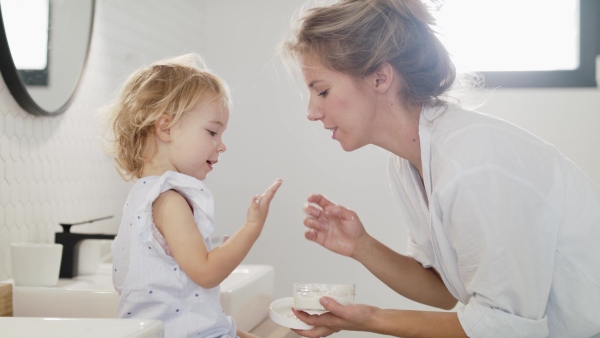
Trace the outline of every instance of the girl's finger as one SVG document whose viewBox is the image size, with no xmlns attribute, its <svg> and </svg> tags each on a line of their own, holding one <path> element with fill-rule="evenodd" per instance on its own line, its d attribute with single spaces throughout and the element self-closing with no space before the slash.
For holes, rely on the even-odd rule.
<svg viewBox="0 0 600 338">
<path fill-rule="evenodd" d="M 270 202 L 281 185 L 282 183 L 282 179 L 278 179 L 260 196 L 263 196 L 261 200 L 265 200 L 267 203 L 271 203 Z"/>
</svg>

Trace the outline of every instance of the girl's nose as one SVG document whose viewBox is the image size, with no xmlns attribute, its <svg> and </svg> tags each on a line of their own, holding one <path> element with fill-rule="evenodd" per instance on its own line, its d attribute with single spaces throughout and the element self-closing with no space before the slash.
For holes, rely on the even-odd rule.
<svg viewBox="0 0 600 338">
<path fill-rule="evenodd" d="M 217 151 L 220 152 L 225 152 L 227 148 L 225 144 L 221 141 L 217 147 Z"/>
</svg>

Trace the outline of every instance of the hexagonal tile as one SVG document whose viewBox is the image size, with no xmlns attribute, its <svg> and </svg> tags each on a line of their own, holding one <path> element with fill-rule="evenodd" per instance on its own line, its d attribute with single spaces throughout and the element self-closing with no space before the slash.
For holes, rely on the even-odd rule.
<svg viewBox="0 0 600 338">
<path fill-rule="evenodd" d="M 27 227 L 25 225 L 25 221 L 23 205 L 21 203 L 17 203 L 15 207 L 15 224 L 19 224 L 23 229 L 27 229 Z"/>
<path fill-rule="evenodd" d="M 20 189 L 19 184 L 15 181 L 9 181 L 10 191 L 10 204 L 14 204 L 12 205 L 15 206 L 20 203 L 19 202 L 19 197 L 21 192 Z"/>
<path fill-rule="evenodd" d="M 14 161 L 14 166 L 15 174 L 14 172 L 16 182 L 20 183 L 25 182 L 25 178 L 24 173 L 25 175 L 25 168 L 24 170 L 25 165 L 22 160 L 23 159 L 19 158 L 15 160 Z"/>
<path fill-rule="evenodd" d="M 2 179 L 0 182 L 0 203 L 2 207 L 7 207 L 10 203 L 10 187 L 6 180 Z"/>
<path fill-rule="evenodd" d="M 14 206 L 10 202 L 5 208 L 5 222 L 12 235 L 12 231 L 18 227 L 18 224 L 15 223 L 15 210 Z M 11 237 L 11 242 L 13 242 L 12 238 Z"/>
<path fill-rule="evenodd" d="M 0 135 L 0 158 L 5 159 L 5 160 L 10 158 L 10 140 L 5 134 L 1 134 L 3 135 Z"/>
<path fill-rule="evenodd" d="M 9 158 L 10 159 L 5 159 L 4 163 L 5 171 L 4 179 L 8 182 L 13 182 L 15 179 L 15 167 L 14 162 L 13 160 Z"/>
<path fill-rule="evenodd" d="M 12 138 L 14 135 L 14 126 L 15 122 L 14 121 L 14 116 L 11 114 L 9 114 L 5 116 L 5 123 L 4 130 L 6 135 L 10 138 Z"/>
<path fill-rule="evenodd" d="M 24 122 L 22 118 L 16 118 L 14 122 L 14 132 L 16 137 L 21 138 L 24 134 Z"/>
</svg>

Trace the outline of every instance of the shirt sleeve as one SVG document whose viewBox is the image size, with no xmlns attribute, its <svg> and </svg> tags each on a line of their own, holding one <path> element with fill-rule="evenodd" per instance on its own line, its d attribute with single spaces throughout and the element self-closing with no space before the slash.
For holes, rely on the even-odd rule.
<svg viewBox="0 0 600 338">
<path fill-rule="evenodd" d="M 432 267 L 432 263 L 420 246 L 416 243 L 410 231 L 408 231 L 407 252 L 407 256 L 411 257 L 420 263 L 424 268 L 428 268 Z"/>
<path fill-rule="evenodd" d="M 435 233 L 440 245 L 456 256 L 448 262 L 459 265 L 454 269 L 450 269 L 448 279 L 461 282 L 471 297 L 463 308 L 458 311 L 458 318 L 469 337 L 544 337 L 549 335 L 545 311 L 551 287 L 559 224 L 561 220 L 559 202 L 548 196 L 561 196 L 558 184 L 542 184 L 544 179 L 534 180 L 517 175 L 501 166 L 488 165 L 484 167 L 473 168 L 462 173 L 449 183 L 436 195 L 436 212 L 442 233 Z M 552 172 L 543 174 L 552 176 Z"/>
</svg>

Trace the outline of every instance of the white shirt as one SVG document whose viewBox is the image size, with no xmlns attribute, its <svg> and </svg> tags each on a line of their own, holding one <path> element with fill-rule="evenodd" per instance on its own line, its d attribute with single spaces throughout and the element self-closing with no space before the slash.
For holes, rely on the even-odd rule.
<svg viewBox="0 0 600 338">
<path fill-rule="evenodd" d="M 212 250 L 210 235 L 214 229 L 213 209 L 214 205 L 212 194 L 202 182 L 192 177 L 169 170 L 161 176 L 152 176 L 139 179 L 131 189 L 124 207 L 122 219 L 118 233 L 113 243 L 113 284 L 120 297 L 116 317 L 123 318 L 158 319 L 165 323 L 165 337 L 173 337 L 232 338 L 236 337 L 236 326 L 233 319 L 225 315 L 220 303 L 220 286 L 206 290 L 198 285 L 189 278 L 166 249 L 164 239 L 154 226 L 152 215 L 152 204 L 159 194 L 167 190 L 176 190 L 184 196 L 192 208 L 196 224 L 203 237 L 208 250 Z"/>
<path fill-rule="evenodd" d="M 425 267 L 435 267 L 449 291 L 465 306 L 458 307 L 458 319 L 469 337 L 589 337 L 600 333 L 600 205 L 600 188 L 551 145 L 512 124 L 490 116 L 449 105 L 449 107 L 424 108 L 420 118 L 419 129 L 423 175 L 422 184 L 417 169 L 406 160 L 391 154 L 388 171 L 392 190 L 406 219 L 409 234 L 408 253 Z"/>
</svg>

